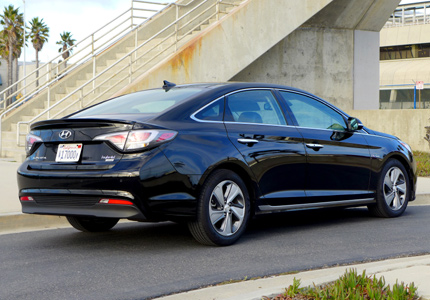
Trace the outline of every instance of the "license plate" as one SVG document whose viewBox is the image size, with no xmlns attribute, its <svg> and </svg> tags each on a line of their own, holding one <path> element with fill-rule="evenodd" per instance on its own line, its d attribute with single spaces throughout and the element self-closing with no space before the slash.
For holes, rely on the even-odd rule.
<svg viewBox="0 0 430 300">
<path fill-rule="evenodd" d="M 79 161 L 82 149 L 82 144 L 59 144 L 56 157 L 56 162 L 75 162 Z"/>
</svg>

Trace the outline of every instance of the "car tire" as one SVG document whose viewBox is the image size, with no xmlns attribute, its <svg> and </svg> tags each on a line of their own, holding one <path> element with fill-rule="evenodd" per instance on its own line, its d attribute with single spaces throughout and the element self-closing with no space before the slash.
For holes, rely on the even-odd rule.
<svg viewBox="0 0 430 300">
<path fill-rule="evenodd" d="M 384 166 L 378 181 L 376 200 L 376 204 L 370 205 L 368 207 L 370 212 L 375 216 L 388 218 L 401 216 L 405 211 L 411 195 L 409 176 L 404 166 L 396 159 L 391 159 Z"/>
<path fill-rule="evenodd" d="M 189 222 L 188 226 L 191 233 L 196 240 L 202 244 L 214 246 L 227 246 L 233 244 L 238 240 L 245 230 L 250 216 L 250 204 L 249 195 L 245 184 L 239 175 L 229 170 L 221 169 L 213 172 L 207 179 L 203 185 L 200 196 L 198 200 L 197 215 L 196 220 Z M 232 196 L 231 192 L 235 193 Z"/>
<path fill-rule="evenodd" d="M 102 218 L 88 217 L 84 217 L 66 216 L 68 222 L 76 229 L 85 232 L 100 232 L 107 231 L 114 227 L 118 223 L 119 219 L 115 218 Z"/>
</svg>

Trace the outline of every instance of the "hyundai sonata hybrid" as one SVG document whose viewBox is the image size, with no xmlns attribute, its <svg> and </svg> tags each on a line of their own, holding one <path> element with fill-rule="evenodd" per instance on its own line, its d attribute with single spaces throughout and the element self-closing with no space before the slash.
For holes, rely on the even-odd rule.
<svg viewBox="0 0 430 300">
<path fill-rule="evenodd" d="M 287 86 L 255 83 L 217 83 L 178 85 L 165 81 L 162 87 L 120 96 L 84 109 L 60 119 L 42 121 L 32 124 L 26 139 L 27 158 L 18 170 L 19 196 L 24 213 L 66 216 L 71 225 L 81 231 L 95 232 L 109 230 L 121 219 L 155 222 L 163 221 L 186 222 L 193 237 L 202 244 L 223 246 L 233 244 L 244 232 L 251 216 L 293 210 L 338 207 L 367 206 L 372 215 L 383 217 L 396 217 L 402 215 L 409 201 L 415 200 L 416 179 L 416 164 L 409 146 L 396 137 L 365 128 L 359 120 L 348 115 L 329 103 L 307 92 Z"/>
</svg>

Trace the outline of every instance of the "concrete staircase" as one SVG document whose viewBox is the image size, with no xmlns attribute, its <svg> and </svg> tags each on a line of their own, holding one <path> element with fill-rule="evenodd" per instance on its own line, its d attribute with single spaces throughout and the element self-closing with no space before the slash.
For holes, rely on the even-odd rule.
<svg viewBox="0 0 430 300">
<path fill-rule="evenodd" d="M 118 95 L 148 88 L 161 86 L 164 79 L 178 83 L 227 81 L 296 29 L 333 0 L 296 0 L 292 1 L 278 0 L 268 0 L 232 0 L 220 2 L 216 0 L 196 0 L 191 4 L 181 7 L 179 14 L 175 6 L 167 9 L 140 28 L 131 32 L 90 61 L 79 66 L 72 72 L 61 78 L 57 82 L 11 112 L 2 121 L 1 156 L 21 161 L 25 158 L 24 141 L 30 123 L 41 120 L 62 117 L 82 108 Z"/>
</svg>

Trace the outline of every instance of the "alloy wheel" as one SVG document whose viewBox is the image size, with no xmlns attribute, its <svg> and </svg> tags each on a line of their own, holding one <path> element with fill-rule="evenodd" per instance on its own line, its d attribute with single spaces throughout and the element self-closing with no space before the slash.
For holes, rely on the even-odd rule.
<svg viewBox="0 0 430 300">
<path fill-rule="evenodd" d="M 210 200 L 209 213 L 210 221 L 214 229 L 222 236 L 230 236 L 236 233 L 242 226 L 245 216 L 245 202 L 243 193 L 239 185 L 234 182 L 229 180 L 225 180 L 216 185 L 211 195 Z"/>
<path fill-rule="evenodd" d="M 387 172 L 384 179 L 383 188 L 384 198 L 389 208 L 396 211 L 402 208 L 405 202 L 406 196 L 407 187 L 405 177 L 401 169 L 395 166 Z"/>
</svg>

